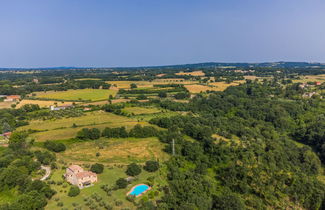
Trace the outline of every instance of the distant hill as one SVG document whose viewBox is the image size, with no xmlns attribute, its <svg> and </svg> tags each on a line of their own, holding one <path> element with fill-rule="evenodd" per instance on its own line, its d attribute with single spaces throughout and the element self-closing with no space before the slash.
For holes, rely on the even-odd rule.
<svg viewBox="0 0 325 210">
<path fill-rule="evenodd" d="M 319 63 L 297 62 L 286 62 L 280 61 L 282 62 L 273 62 L 251 63 L 232 63 L 210 62 L 190 64 L 167 65 L 159 66 L 150 66 L 128 67 L 52 67 L 46 68 L 48 67 L 40 68 L 0 68 L 0 70 L 4 71 L 17 70 L 58 70 L 62 69 L 63 70 L 89 69 L 108 69 L 115 70 L 138 69 L 187 69 L 210 68 L 251 68 L 255 67 L 290 68 L 325 68 L 325 63 Z"/>
</svg>

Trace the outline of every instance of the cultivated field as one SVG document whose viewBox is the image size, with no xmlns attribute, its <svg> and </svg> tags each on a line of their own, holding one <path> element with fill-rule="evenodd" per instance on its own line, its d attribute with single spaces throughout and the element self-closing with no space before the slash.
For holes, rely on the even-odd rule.
<svg viewBox="0 0 325 210">
<path fill-rule="evenodd" d="M 106 89 L 78 89 L 76 90 L 60 91 L 36 92 L 36 98 L 52 99 L 57 100 L 72 100 L 70 101 L 77 100 L 85 100 L 96 101 L 107 100 L 109 96 L 110 95 L 111 95 L 115 96 L 117 92 L 116 90 Z"/>
<path fill-rule="evenodd" d="M 209 90 L 212 91 L 222 91 L 226 89 L 227 87 L 232 86 L 236 86 L 244 82 L 245 81 L 236 81 L 228 84 L 224 82 L 217 82 L 209 83 L 209 85 L 201 85 L 197 84 L 193 85 L 185 85 L 184 87 L 188 89 L 188 91 L 192 93 L 196 93 L 205 92 Z"/>
<path fill-rule="evenodd" d="M 14 102 L 0 102 L 0 109 L 9 108 L 11 108 L 11 105 L 16 103 Z"/>
<path fill-rule="evenodd" d="M 183 72 L 175 73 L 175 75 L 184 75 L 199 76 L 205 76 L 205 73 L 202 71 L 194 71 L 192 72 Z"/>
<path fill-rule="evenodd" d="M 19 108 L 23 106 L 23 105 L 30 104 L 36 104 L 40 106 L 41 108 L 46 107 L 50 107 L 52 105 L 56 105 L 60 106 L 65 105 L 70 105 L 74 102 L 70 102 L 54 101 L 49 101 L 45 100 L 47 101 L 37 100 L 31 100 L 25 99 L 21 101 L 20 102 L 16 107 L 17 108 Z"/>
</svg>

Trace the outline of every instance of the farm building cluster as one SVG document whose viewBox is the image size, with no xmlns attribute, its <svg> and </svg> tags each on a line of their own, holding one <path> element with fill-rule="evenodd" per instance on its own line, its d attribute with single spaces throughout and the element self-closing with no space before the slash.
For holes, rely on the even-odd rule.
<svg viewBox="0 0 325 210">
<path fill-rule="evenodd" d="M 15 102 L 20 100 L 21 99 L 20 95 L 0 95 L 0 98 L 2 98 L 4 102 Z"/>
</svg>

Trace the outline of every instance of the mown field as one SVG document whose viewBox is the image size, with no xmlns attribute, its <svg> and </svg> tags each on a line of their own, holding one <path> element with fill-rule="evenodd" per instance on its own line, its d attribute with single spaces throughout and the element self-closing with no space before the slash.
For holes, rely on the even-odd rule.
<svg viewBox="0 0 325 210">
<path fill-rule="evenodd" d="M 213 82 L 208 84 L 210 85 L 202 85 L 198 84 L 188 85 L 184 85 L 184 87 L 188 89 L 188 91 L 192 93 L 196 93 L 205 92 L 209 90 L 212 91 L 223 91 L 230 86 L 234 86 L 241 85 L 239 84 L 246 82 L 244 81 L 235 81 L 229 84 L 225 82 Z"/>
<path fill-rule="evenodd" d="M 108 100 L 109 96 L 110 95 L 115 96 L 117 92 L 117 90 L 105 89 L 77 89 L 77 90 L 57 91 L 40 92 L 36 92 L 36 98 L 52 99 L 57 100 L 72 100 L 70 101 L 77 100 L 84 100 L 95 101 Z"/>
</svg>

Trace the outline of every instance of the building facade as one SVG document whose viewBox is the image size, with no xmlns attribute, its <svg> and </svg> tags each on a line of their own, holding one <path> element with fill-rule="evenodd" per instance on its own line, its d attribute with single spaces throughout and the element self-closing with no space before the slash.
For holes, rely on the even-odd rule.
<svg viewBox="0 0 325 210">
<path fill-rule="evenodd" d="M 97 182 L 97 174 L 90 171 L 84 171 L 83 168 L 77 165 L 72 165 L 66 169 L 66 172 L 65 177 L 68 182 L 79 187 L 81 189 L 85 187 L 91 186 L 93 183 Z"/>
</svg>

